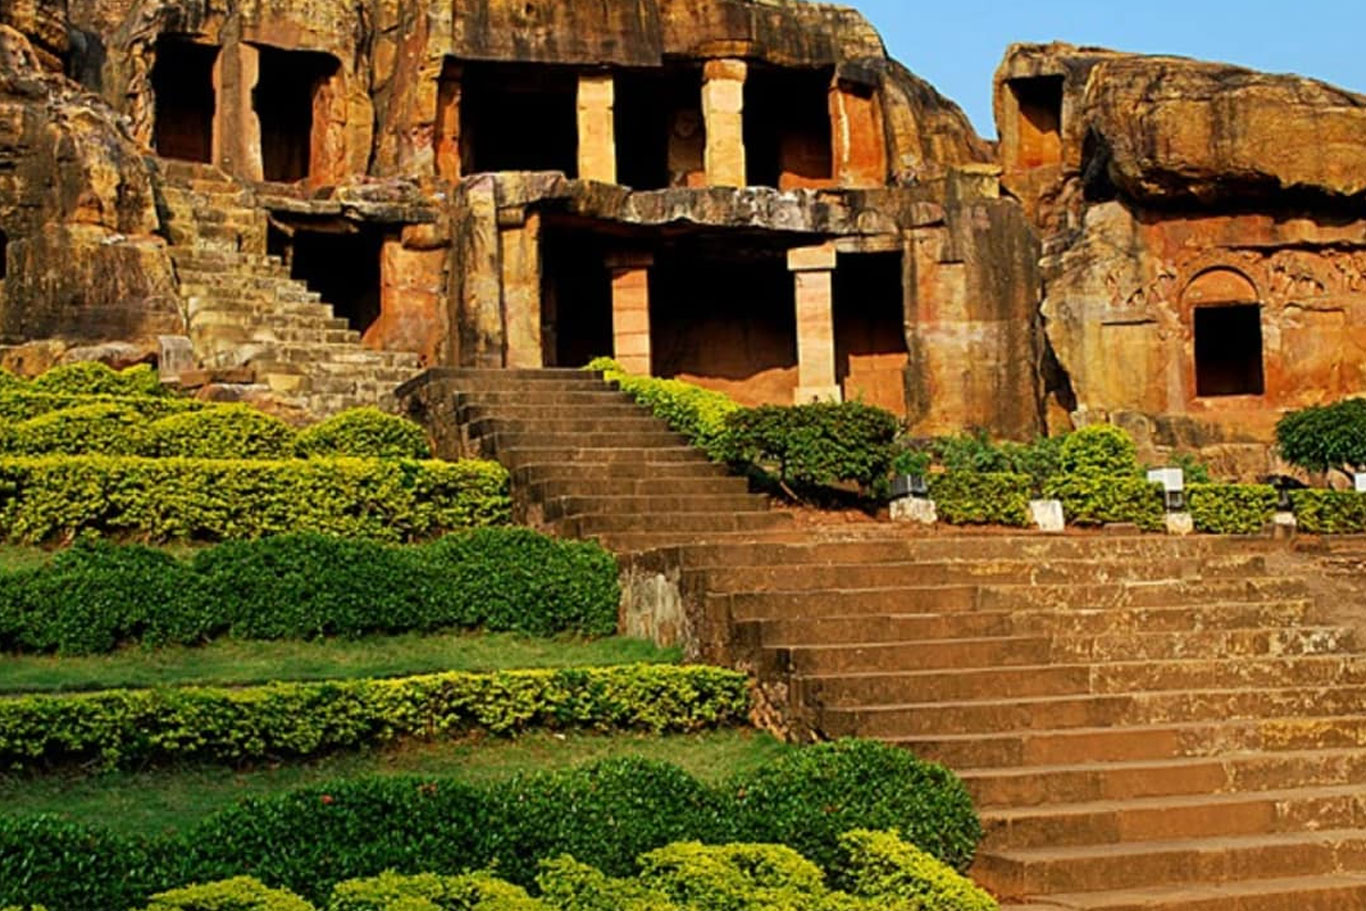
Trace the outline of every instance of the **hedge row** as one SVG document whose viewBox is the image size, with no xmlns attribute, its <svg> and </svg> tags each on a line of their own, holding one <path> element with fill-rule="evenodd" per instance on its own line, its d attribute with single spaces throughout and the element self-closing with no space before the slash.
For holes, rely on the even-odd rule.
<svg viewBox="0 0 1366 911">
<path fill-rule="evenodd" d="M 1292 490 L 1289 495 L 1295 512 L 1299 531 L 1314 534 L 1355 534 L 1366 533 L 1366 495 L 1352 491 L 1310 490 Z"/>
<path fill-rule="evenodd" d="M 1027 475 L 1008 473 L 979 473 L 963 471 L 934 475 L 930 478 L 930 493 L 936 505 L 939 518 L 950 524 L 961 525 L 983 524 L 1024 527 L 1030 524 L 1030 479 Z"/>
<path fill-rule="evenodd" d="M 615 633 L 620 596 L 615 558 L 594 542 L 551 539 L 528 529 L 508 527 L 459 531 L 424 544 L 405 547 L 305 533 L 228 543 L 200 550 L 184 561 L 160 550 L 84 537 L 43 565 L 0 574 L 0 651 L 27 653 L 96 654 L 136 641 L 146 646 L 194 645 L 225 636 L 241 639 L 297 639 L 475 628 L 545 636 L 568 632 L 592 637 Z"/>
<path fill-rule="evenodd" d="M 381 744 L 405 737 L 439 738 L 477 729 L 502 734 L 533 727 L 686 731 L 743 721 L 748 707 L 747 680 L 742 674 L 708 666 L 626 665 L 600 668 L 432 674 L 405 678 L 282 683 L 240 688 L 175 687 L 68 694 L 36 694 L 0 700 L 0 766 L 19 768 L 93 762 L 112 767 L 187 759 L 234 763 L 257 759 L 313 756 L 336 749 Z"/>
<path fill-rule="evenodd" d="M 409 420 L 371 408 L 352 409 L 299 431 L 277 418 L 245 404 L 221 405 L 150 416 L 124 399 L 101 399 L 50 411 L 20 422 L 0 423 L 0 455 L 128 455 L 228 459 L 285 459 L 297 457 L 331 456 L 428 459 L 433 454 L 424 430 Z M 176 400 L 148 398 L 148 402 L 159 403 Z"/>
<path fill-rule="evenodd" d="M 510 515 L 507 471 L 495 463 L 345 459 L 269 461 L 87 456 L 51 456 L 32 458 L 0 458 L 0 537 L 13 541 L 40 542 L 69 538 L 87 529 L 102 533 L 130 535 L 149 540 L 225 540 L 304 531 L 395 541 L 417 540 L 458 528 L 506 523 Z"/>
<path fill-rule="evenodd" d="M 740 841 L 788 845 L 826 870 L 838 867 L 840 835 L 855 828 L 888 829 L 959 871 L 968 869 L 982 832 L 963 783 L 942 766 L 920 762 L 905 750 L 865 741 L 843 741 L 789 752 L 766 766 L 710 787 L 671 765 L 635 759 L 607 761 L 566 771 L 525 774 L 481 787 L 432 778 L 371 777 L 313 787 L 271 797 L 251 799 L 217 813 L 184 833 L 133 839 L 52 817 L 0 817 L 0 904 L 37 901 L 65 911 L 101 911 L 139 906 L 153 893 L 185 883 L 214 881 L 247 873 L 321 904 L 338 882 L 390 871 L 454 874 L 493 868 L 506 880 L 526 887 L 535 881 L 539 860 L 567 854 L 588 858 L 607 876 L 632 875 L 638 855 L 681 840 L 717 844 Z"/>
<path fill-rule="evenodd" d="M 1218 534 L 1260 534 L 1275 512 L 1278 496 L 1275 489 L 1264 485 L 1238 484 L 1191 484 L 1186 489 L 1187 508 L 1197 531 Z"/>
<path fill-rule="evenodd" d="M 154 896 L 146 911 L 312 911 L 320 906 L 329 911 L 604 911 L 912 911 L 993 911 L 997 902 L 967 878 L 890 832 L 857 829 L 840 836 L 838 865 L 827 873 L 793 849 L 782 845 L 743 843 L 710 845 L 681 841 L 638 856 L 638 874 L 614 878 L 568 855 L 542 861 L 535 881 L 540 897 L 534 898 L 523 888 L 484 872 L 453 876 L 393 873 L 337 883 L 326 904 L 316 907 L 289 890 L 269 888 L 254 878 L 244 877 L 178 889 Z"/>
<path fill-rule="evenodd" d="M 619 363 L 609 358 L 596 358 L 584 369 L 602 372 L 604 379 L 616 383 L 621 390 L 646 407 L 716 461 L 729 461 L 731 452 L 726 429 L 726 416 L 742 408 L 739 404 L 723 393 L 712 391 L 682 381 L 627 374 Z"/>
</svg>

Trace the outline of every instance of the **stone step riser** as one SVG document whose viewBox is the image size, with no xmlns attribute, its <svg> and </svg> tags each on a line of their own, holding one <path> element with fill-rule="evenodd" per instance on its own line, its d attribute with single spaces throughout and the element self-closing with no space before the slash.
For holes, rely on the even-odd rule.
<svg viewBox="0 0 1366 911">
<path fill-rule="evenodd" d="M 1091 608 L 1161 606 L 1173 603 L 1192 603 L 1216 601 L 1241 602 L 1307 597 L 1307 590 L 1303 579 L 1250 578 L 1245 580 L 1231 579 L 1207 579 L 1196 582 L 1183 580 L 1109 586 L 988 586 L 983 589 L 980 605 L 983 609 L 1018 609 L 1048 607 L 1062 602 L 1086 605 Z"/>
<path fill-rule="evenodd" d="M 590 497 L 586 496 L 562 497 L 544 501 L 544 518 L 549 521 L 583 515 L 633 515 L 652 514 L 721 513 L 727 512 L 744 513 L 767 512 L 769 503 L 766 499 L 746 494 L 733 495 L 719 494 L 670 495 Z"/>
<path fill-rule="evenodd" d="M 605 400 L 601 402 L 503 405 L 463 405 L 457 408 L 457 418 L 460 424 L 473 425 L 482 420 L 504 421 L 513 424 L 529 424 L 534 427 L 540 426 L 544 423 L 565 419 L 582 420 L 614 420 L 651 421 L 653 426 L 660 426 L 663 422 L 644 413 L 640 407 L 630 402 Z"/>
<path fill-rule="evenodd" d="M 642 477 L 607 480 L 556 480 L 529 482 L 519 479 L 527 493 L 533 500 L 546 503 L 561 498 L 646 497 L 653 496 L 680 497 L 725 496 L 729 497 L 742 496 L 748 493 L 748 484 L 744 479 L 731 477 L 665 478 Z"/>
<path fill-rule="evenodd" d="M 942 703 L 891 708 L 827 709 L 821 711 L 822 729 L 831 736 L 867 736 L 885 738 L 916 737 L 949 734 L 981 734 L 1085 728 L 1281 718 L 1310 719 L 1348 714 L 1358 709 L 1366 695 L 1366 687 L 1349 687 L 1197 692 L 1162 692 L 1066 697 L 1044 701 Z"/>
<path fill-rule="evenodd" d="M 746 513 L 708 513 L 661 515 L 651 514 L 629 515 L 583 515 L 553 522 L 552 526 L 558 534 L 580 537 L 642 531 L 662 531 L 684 533 L 701 533 L 761 530 L 780 526 L 789 521 L 789 517 L 783 514 L 765 511 Z"/>
<path fill-rule="evenodd" d="M 614 449 L 639 448 L 670 448 L 686 446 L 686 441 L 682 436 L 669 431 L 617 432 L 543 432 L 536 431 L 516 432 L 501 431 L 478 438 L 496 451 L 534 447 L 541 448 L 565 447 Z"/>
<path fill-rule="evenodd" d="M 722 466 L 702 460 L 657 462 L 652 461 L 607 463 L 532 463 L 523 465 L 512 472 L 514 485 L 559 484 L 641 483 L 646 484 L 657 478 L 662 484 L 678 481 L 710 483 L 717 481 L 733 481 Z"/>
<path fill-rule="evenodd" d="M 552 419 L 539 420 L 525 419 L 481 418 L 466 425 L 466 433 L 473 438 L 500 435 L 556 439 L 561 437 L 606 434 L 642 435 L 673 440 L 675 445 L 684 441 L 682 437 L 673 433 L 665 422 L 648 416 L 612 417 L 601 418 L 592 416 L 566 415 L 564 410 L 560 410 L 560 416 Z"/>
<path fill-rule="evenodd" d="M 553 447 L 519 446 L 505 448 L 501 447 L 495 450 L 498 459 L 514 470 L 526 465 L 551 463 L 564 464 L 568 463 L 613 466 L 622 463 L 626 464 L 689 463 L 705 465 L 709 469 L 714 466 L 695 450 L 687 447 L 573 447 L 559 446 Z"/>
</svg>

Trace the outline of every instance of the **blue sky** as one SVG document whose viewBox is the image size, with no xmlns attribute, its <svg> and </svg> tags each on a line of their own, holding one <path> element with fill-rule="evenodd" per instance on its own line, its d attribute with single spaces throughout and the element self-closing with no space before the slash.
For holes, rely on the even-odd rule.
<svg viewBox="0 0 1366 911">
<path fill-rule="evenodd" d="M 1358 91 L 1366 91 L 1366 9 L 1361 0 L 1242 0 L 1128 0 L 1036 0 L 1030 3 L 1007 0 L 842 0 L 860 9 L 881 30 L 893 56 L 963 106 L 982 135 L 995 138 L 991 112 L 991 76 L 1010 42 L 1063 40 L 1076 44 L 1094 44 L 1130 51 L 1173 54 L 1225 61 L 1267 71 L 1300 73 Z"/>
</svg>

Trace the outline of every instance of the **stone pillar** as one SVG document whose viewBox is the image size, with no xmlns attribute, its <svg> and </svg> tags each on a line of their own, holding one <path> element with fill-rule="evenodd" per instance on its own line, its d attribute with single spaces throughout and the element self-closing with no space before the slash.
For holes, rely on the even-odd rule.
<svg viewBox="0 0 1366 911">
<path fill-rule="evenodd" d="M 504 366 L 511 368 L 538 368 L 544 366 L 541 333 L 541 268 L 539 238 L 539 214 L 519 207 L 498 212 L 500 242 L 503 315 L 505 338 Z"/>
<path fill-rule="evenodd" d="M 462 171 L 461 164 L 460 128 L 463 67 L 448 60 L 444 65 L 440 77 L 437 94 L 437 106 L 434 129 L 435 163 L 436 174 L 439 178 L 453 182 L 460 179 Z"/>
<path fill-rule="evenodd" d="M 616 168 L 616 151 L 614 135 L 614 79 L 610 73 L 585 73 L 579 75 L 577 96 L 578 158 L 578 178 L 613 184 L 617 183 Z"/>
<path fill-rule="evenodd" d="M 706 133 L 704 163 L 708 186 L 746 187 L 746 159 L 743 141 L 743 117 L 744 85 L 748 68 L 744 61 L 731 59 L 709 60 L 704 64 L 702 102 Z"/>
<path fill-rule="evenodd" d="M 833 313 L 833 286 L 832 275 L 837 259 L 836 246 L 832 242 L 819 246 L 793 249 L 788 251 L 788 269 L 794 273 L 798 359 L 798 386 L 793 399 L 798 404 L 816 401 L 841 401 L 842 395 L 836 379 Z"/>
<path fill-rule="evenodd" d="M 654 261 L 651 254 L 634 253 L 609 256 L 607 262 L 612 278 L 612 296 L 614 357 L 630 374 L 651 375 L 650 321 L 649 316 L 649 270 Z"/>
<path fill-rule="evenodd" d="M 213 128 L 213 163 L 232 175 L 248 180 L 259 181 L 263 179 L 260 126 L 253 104 L 253 92 L 259 78 L 259 51 L 254 46 L 238 41 L 224 44 L 213 69 L 213 81 L 216 99 Z"/>
</svg>

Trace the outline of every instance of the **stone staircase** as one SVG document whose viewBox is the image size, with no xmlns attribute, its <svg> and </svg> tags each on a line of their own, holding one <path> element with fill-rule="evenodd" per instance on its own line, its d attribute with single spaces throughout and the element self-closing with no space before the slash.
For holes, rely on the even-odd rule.
<svg viewBox="0 0 1366 911">
<path fill-rule="evenodd" d="M 797 736 L 882 738 L 956 769 L 977 800 L 986 834 L 973 875 L 1014 911 L 1057 909 L 1100 911 L 1319 911 L 1366 908 L 1366 661 L 1351 630 L 1320 621 L 1302 563 L 1286 568 L 1282 544 L 1264 540 L 1146 536 L 925 533 L 879 525 L 859 529 L 800 526 L 789 514 L 772 510 L 597 378 L 577 371 L 489 373 L 457 372 L 425 377 L 405 390 L 433 426 L 447 426 L 445 446 L 494 455 L 511 468 L 525 515 L 563 534 L 597 537 L 623 554 L 625 565 L 669 566 L 680 597 L 691 604 L 694 652 L 704 659 L 753 667 Z"/>
<path fill-rule="evenodd" d="M 201 366 L 215 368 L 246 366 L 254 368 L 258 381 L 319 417 L 359 405 L 384 405 L 390 402 L 393 389 L 421 369 L 417 354 L 362 348 L 359 335 L 305 284 L 292 278 L 280 257 L 266 254 L 267 215 L 256 205 L 252 192 L 210 165 L 167 161 L 162 189 L 163 218 L 184 303 L 187 329 Z"/>
</svg>

